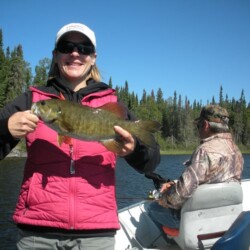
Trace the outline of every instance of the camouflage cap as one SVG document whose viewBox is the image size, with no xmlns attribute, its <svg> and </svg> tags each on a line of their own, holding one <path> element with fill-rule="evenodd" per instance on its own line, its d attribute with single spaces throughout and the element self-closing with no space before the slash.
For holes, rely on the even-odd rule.
<svg viewBox="0 0 250 250">
<path fill-rule="evenodd" d="M 226 122 L 227 124 L 228 119 L 224 119 L 229 117 L 229 115 L 226 109 L 221 107 L 222 106 L 216 105 L 208 105 L 202 108 L 202 109 L 199 117 L 194 120 L 197 122 L 198 122 L 202 120 L 206 120 L 211 122 L 222 123 Z"/>
</svg>

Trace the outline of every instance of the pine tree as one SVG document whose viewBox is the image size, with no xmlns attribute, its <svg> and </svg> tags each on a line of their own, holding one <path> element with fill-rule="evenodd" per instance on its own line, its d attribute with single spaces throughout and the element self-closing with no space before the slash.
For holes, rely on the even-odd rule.
<svg viewBox="0 0 250 250">
<path fill-rule="evenodd" d="M 39 65 L 35 67 L 35 72 L 36 74 L 33 80 L 33 85 L 38 86 L 45 86 L 47 82 L 49 69 L 50 68 L 51 60 L 49 58 L 45 58 L 39 61 Z"/>
<path fill-rule="evenodd" d="M 6 102 L 10 102 L 11 101 L 25 91 L 27 87 L 27 83 L 25 82 L 27 79 L 27 64 L 23 59 L 23 52 L 22 47 L 23 46 L 19 45 L 18 46 L 14 48 L 13 52 L 11 54 L 10 62 L 10 66 L 8 74 L 8 81 L 6 91 L 7 96 L 6 97 Z"/>
<path fill-rule="evenodd" d="M 224 105 L 223 91 L 222 85 L 221 87 L 220 85 L 220 89 L 219 100 L 219 105 L 223 107 Z"/>
<path fill-rule="evenodd" d="M 109 82 L 108 84 L 110 88 L 113 88 L 112 77 L 110 77 Z"/>
<path fill-rule="evenodd" d="M 1 109 L 4 105 L 6 96 L 5 97 L 6 92 L 7 78 L 7 59 L 5 58 L 5 54 L 3 48 L 3 40 L 2 31 L 0 28 L 0 107 Z"/>
</svg>

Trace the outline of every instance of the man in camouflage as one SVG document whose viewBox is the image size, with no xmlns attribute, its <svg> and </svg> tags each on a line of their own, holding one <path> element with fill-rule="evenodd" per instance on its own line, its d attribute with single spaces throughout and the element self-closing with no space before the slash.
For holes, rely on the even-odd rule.
<svg viewBox="0 0 250 250">
<path fill-rule="evenodd" d="M 192 196 L 192 193 L 196 190 L 198 186 L 206 183 L 235 182 L 240 182 L 244 162 L 243 157 L 239 149 L 234 143 L 228 126 L 229 120 L 229 116 L 227 110 L 217 105 L 208 105 L 202 109 L 199 117 L 194 121 L 198 129 L 201 142 L 192 155 L 191 159 L 185 163 L 187 167 L 178 180 L 167 183 L 164 184 L 161 189 L 162 195 L 158 202 L 161 206 L 160 207 L 156 201 L 152 203 L 149 208 L 149 212 L 153 219 L 162 225 L 166 225 L 171 228 L 179 228 L 180 219 L 177 215 L 185 201 Z"/>
</svg>

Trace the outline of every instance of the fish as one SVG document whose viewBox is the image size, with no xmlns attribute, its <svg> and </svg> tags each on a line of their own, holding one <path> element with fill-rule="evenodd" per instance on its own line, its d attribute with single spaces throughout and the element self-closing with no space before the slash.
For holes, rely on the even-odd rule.
<svg viewBox="0 0 250 250">
<path fill-rule="evenodd" d="M 104 145 L 108 150 L 116 153 L 120 151 L 124 143 L 121 137 L 114 130 L 114 126 L 119 126 L 126 130 L 141 141 L 144 144 L 149 147 L 155 147 L 156 143 L 154 133 L 160 131 L 161 125 L 159 122 L 151 120 L 139 120 L 133 121 L 125 119 L 127 111 L 123 104 L 116 102 L 109 102 L 98 108 L 94 108 L 67 100 L 51 99 L 32 103 L 31 112 L 36 115 L 49 127 L 58 133 L 58 144 L 60 145 L 64 143 L 70 144 L 70 138 L 88 141 L 96 141 Z"/>
</svg>

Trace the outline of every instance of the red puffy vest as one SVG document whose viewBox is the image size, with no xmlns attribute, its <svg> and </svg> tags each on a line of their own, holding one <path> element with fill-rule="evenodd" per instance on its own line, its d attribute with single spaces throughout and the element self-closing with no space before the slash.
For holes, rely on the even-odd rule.
<svg viewBox="0 0 250 250">
<path fill-rule="evenodd" d="M 24 176 L 16 209 L 13 216 L 14 221 L 18 223 L 41 226 L 46 226 L 67 229 L 81 230 L 104 229 L 119 229 L 119 224 L 117 214 L 117 207 L 115 197 L 115 172 L 116 158 L 115 154 L 109 151 L 101 144 L 97 142 L 84 141 L 73 139 L 72 147 L 64 143 L 60 146 L 58 145 L 56 132 L 47 126 L 40 120 L 38 126 L 35 132 L 29 134 L 26 139 L 28 156 L 24 172 Z M 82 104 L 94 107 L 99 107 L 108 102 L 118 102 L 113 89 L 109 89 L 104 91 L 91 94 L 83 98 Z M 33 103 L 42 100 L 49 99 L 54 95 L 46 93 L 32 87 L 33 95 Z"/>
</svg>

